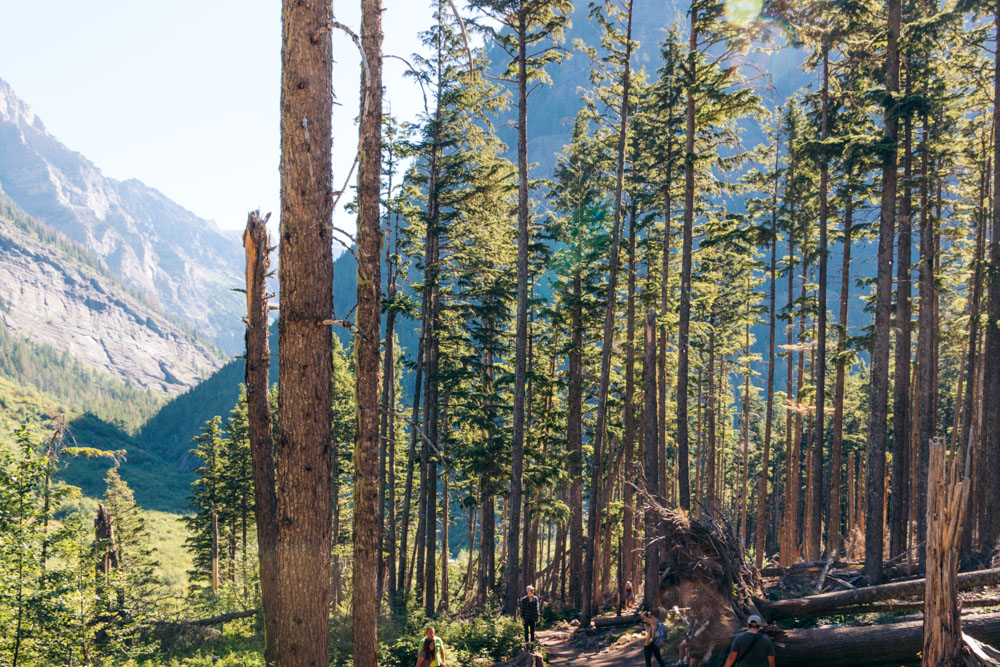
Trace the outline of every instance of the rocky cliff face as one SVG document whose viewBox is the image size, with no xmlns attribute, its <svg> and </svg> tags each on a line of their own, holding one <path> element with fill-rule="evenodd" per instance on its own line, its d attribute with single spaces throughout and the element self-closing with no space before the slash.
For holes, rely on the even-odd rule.
<svg viewBox="0 0 1000 667">
<path fill-rule="evenodd" d="M 165 311 L 178 316 L 230 352 L 243 348 L 240 300 L 231 289 L 241 284 L 242 248 L 233 235 L 225 235 L 214 224 L 191 213 L 157 191 L 135 180 L 120 182 L 103 176 L 99 169 L 79 153 L 70 150 L 47 132 L 41 120 L 0 78 L 0 187 L 19 208 L 100 257 L 122 283 L 154 296 Z"/>
<path fill-rule="evenodd" d="M 0 192 L 0 325 L 16 336 L 49 345 L 59 351 L 71 354 L 86 364 L 143 387 L 152 388 L 175 394 L 194 386 L 221 366 L 219 356 L 208 345 L 198 342 L 135 293 L 130 293 L 100 266 L 99 260 L 62 239 L 15 209 Z"/>
</svg>

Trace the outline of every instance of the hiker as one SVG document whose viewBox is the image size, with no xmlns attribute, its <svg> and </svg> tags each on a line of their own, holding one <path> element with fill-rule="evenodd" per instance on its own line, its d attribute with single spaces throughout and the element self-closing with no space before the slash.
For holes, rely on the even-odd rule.
<svg viewBox="0 0 1000 667">
<path fill-rule="evenodd" d="M 446 657 L 444 644 L 441 638 L 435 636 L 435 629 L 431 626 L 425 627 L 425 637 L 422 642 L 416 667 L 446 667 Z"/>
<path fill-rule="evenodd" d="M 750 615 L 747 620 L 747 629 L 736 636 L 733 641 L 724 667 L 775 667 L 775 652 L 772 640 L 761 632 L 763 621 L 759 615 Z"/>
<path fill-rule="evenodd" d="M 433 638 L 425 637 L 423 641 L 422 647 L 418 655 L 416 667 L 428 667 L 431 665 L 434 658 L 435 650 L 435 642 Z"/>
<path fill-rule="evenodd" d="M 631 581 L 627 581 L 625 585 L 625 589 L 624 604 L 626 610 L 630 610 L 634 607 L 635 603 L 633 588 Z"/>
<path fill-rule="evenodd" d="M 531 584 L 526 587 L 526 595 L 520 599 L 518 609 L 521 616 L 524 627 L 525 642 L 529 647 L 534 644 L 535 638 L 535 626 L 540 617 L 540 601 L 534 594 L 535 589 Z"/>
<path fill-rule="evenodd" d="M 659 650 L 666 644 L 668 633 L 667 629 L 663 624 L 655 615 L 647 611 L 640 613 L 640 617 L 644 624 L 645 636 L 645 642 L 643 652 L 646 667 L 651 667 L 652 663 L 652 658 L 655 658 L 660 667 L 666 667 L 665 663 Z"/>
</svg>

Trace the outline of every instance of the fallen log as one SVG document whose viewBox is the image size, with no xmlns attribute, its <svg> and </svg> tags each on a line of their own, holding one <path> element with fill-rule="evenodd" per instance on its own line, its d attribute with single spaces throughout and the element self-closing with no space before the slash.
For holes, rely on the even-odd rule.
<svg viewBox="0 0 1000 667">
<path fill-rule="evenodd" d="M 791 618 L 813 617 L 845 609 L 859 608 L 874 602 L 893 599 L 899 600 L 924 594 L 925 579 L 916 579 L 911 581 L 897 582 L 877 586 L 827 593 L 800 598 L 775 601 L 758 600 L 757 605 L 764 617 L 769 621 Z M 1000 568 L 958 574 L 958 590 L 968 590 L 1000 583 Z"/>
<path fill-rule="evenodd" d="M 227 613 L 203 619 L 194 620 L 185 622 L 187 625 L 200 626 L 210 626 L 220 624 L 230 621 L 254 617 L 260 611 L 256 609 Z"/>
<path fill-rule="evenodd" d="M 819 573 L 826 566 L 828 561 L 803 562 L 798 563 L 785 567 L 768 567 L 761 569 L 761 576 L 766 577 L 778 577 L 793 574 Z M 834 571 L 857 571 L 863 569 L 863 562 L 846 561 L 836 560 L 832 562 L 832 567 Z"/>
<path fill-rule="evenodd" d="M 864 614 L 883 614 L 909 612 L 922 615 L 925 604 L 923 600 L 909 600 L 905 601 L 889 600 L 862 605 L 831 610 L 823 613 L 832 616 L 852 616 Z M 970 609 L 994 607 L 1000 608 L 1000 598 L 972 598 L 960 601 L 962 610 Z M 909 618 L 900 618 L 896 621 L 913 620 Z"/>
<path fill-rule="evenodd" d="M 782 631 L 775 640 L 776 650 L 776 664 L 785 667 L 800 665 L 834 667 L 886 664 L 920 664 L 918 654 L 922 648 L 922 621 L 917 620 L 904 623 L 855 627 L 841 627 Z M 962 628 L 966 634 L 986 644 L 1000 643 L 1000 613 L 975 616 L 962 616 Z"/>
<path fill-rule="evenodd" d="M 595 628 L 602 628 L 619 626 L 637 624 L 641 620 L 638 614 L 624 614 L 620 616 L 608 616 L 594 617 L 593 624 Z"/>
</svg>

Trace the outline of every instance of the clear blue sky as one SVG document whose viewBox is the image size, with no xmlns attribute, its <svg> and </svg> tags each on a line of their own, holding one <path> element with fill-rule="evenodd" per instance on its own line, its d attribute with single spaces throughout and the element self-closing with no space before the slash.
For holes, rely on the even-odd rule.
<svg viewBox="0 0 1000 667">
<path fill-rule="evenodd" d="M 106 175 L 118 179 L 137 178 L 201 216 L 214 220 L 223 228 L 243 228 L 248 210 L 256 207 L 279 214 L 279 175 L 280 0 L 0 0 L 0 74 L 35 111 L 57 138 L 95 163 Z M 344 33 L 334 32 L 334 90 L 341 105 L 334 110 L 334 181 L 340 186 L 355 154 L 359 68 L 356 48 Z M 419 48 L 418 32 L 430 25 L 430 3 L 423 0 L 384 0 L 385 52 L 408 57 Z M 419 88 L 403 77 L 404 64 L 390 59 L 385 62 L 385 85 L 393 114 L 410 120 L 423 108 Z M 333 0 L 336 18 L 357 31 L 360 13 L 358 0 Z M 354 230 L 353 218 L 339 211 L 336 224 Z"/>
</svg>

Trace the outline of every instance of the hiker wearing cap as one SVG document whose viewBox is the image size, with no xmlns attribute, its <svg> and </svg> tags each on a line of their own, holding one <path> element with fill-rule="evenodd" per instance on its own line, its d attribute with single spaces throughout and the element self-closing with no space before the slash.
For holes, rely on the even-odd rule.
<svg viewBox="0 0 1000 667">
<path fill-rule="evenodd" d="M 540 601 L 534 594 L 534 587 L 530 585 L 526 589 L 526 595 L 520 599 L 518 608 L 524 625 L 525 643 L 530 646 L 534 643 L 535 626 L 540 617 Z"/>
<path fill-rule="evenodd" d="M 775 652 L 773 644 L 769 638 L 761 632 L 762 620 L 758 615 L 750 615 L 747 620 L 747 629 L 736 636 L 733 641 L 724 667 L 775 667 Z"/>
</svg>

